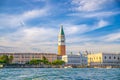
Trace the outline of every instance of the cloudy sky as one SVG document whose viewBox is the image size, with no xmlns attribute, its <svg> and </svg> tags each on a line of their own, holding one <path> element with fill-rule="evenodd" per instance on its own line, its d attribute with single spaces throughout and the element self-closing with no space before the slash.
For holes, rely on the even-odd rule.
<svg viewBox="0 0 120 80">
<path fill-rule="evenodd" d="M 87 50 L 87 51 L 96 52 L 120 52 L 120 0 L 1 0 L 0 3 L 0 52 L 50 52 L 57 53 L 57 41 L 60 25 L 63 25 L 65 34 L 66 36 L 66 43 L 67 53 L 73 52 L 76 53 Z"/>
</svg>

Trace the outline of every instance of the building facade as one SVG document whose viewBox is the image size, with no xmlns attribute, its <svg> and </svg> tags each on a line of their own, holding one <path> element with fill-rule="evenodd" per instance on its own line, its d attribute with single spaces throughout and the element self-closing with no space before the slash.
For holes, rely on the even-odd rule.
<svg viewBox="0 0 120 80">
<path fill-rule="evenodd" d="M 119 67 L 120 63 L 120 54 L 110 53 L 98 53 L 94 54 L 88 54 L 88 65 L 90 66 L 91 65 L 95 66 L 98 65 L 109 66 L 113 66 L 118 65 Z"/>
<path fill-rule="evenodd" d="M 63 25 L 62 27 L 61 25 L 60 30 L 58 37 L 58 55 L 61 56 L 66 55 L 66 51 L 65 40 L 65 36 L 63 28 Z"/>
<path fill-rule="evenodd" d="M 57 60 L 57 54 L 53 53 L 0 53 L 0 57 L 2 55 L 8 55 L 8 56 L 12 55 L 13 56 L 13 60 L 12 63 L 19 64 L 24 64 L 28 62 L 33 59 L 42 59 L 43 57 L 43 56 L 47 58 L 50 62 L 54 62 L 52 61 Z"/>
<path fill-rule="evenodd" d="M 62 60 L 65 61 L 66 65 L 80 66 L 88 65 L 87 64 L 87 57 L 86 57 L 82 55 L 64 55 L 63 57 L 62 55 Z"/>
</svg>

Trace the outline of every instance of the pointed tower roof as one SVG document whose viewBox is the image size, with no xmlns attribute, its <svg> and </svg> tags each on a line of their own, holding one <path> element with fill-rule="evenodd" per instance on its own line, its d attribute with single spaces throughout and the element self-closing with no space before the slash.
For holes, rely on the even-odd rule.
<svg viewBox="0 0 120 80">
<path fill-rule="evenodd" d="M 60 30 L 60 34 L 63 35 L 64 35 L 63 25 L 61 25 Z"/>
</svg>

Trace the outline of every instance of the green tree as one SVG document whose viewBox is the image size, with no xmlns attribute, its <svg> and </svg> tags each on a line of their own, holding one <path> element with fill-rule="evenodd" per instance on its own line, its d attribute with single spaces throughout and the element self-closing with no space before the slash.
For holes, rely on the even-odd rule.
<svg viewBox="0 0 120 80">
<path fill-rule="evenodd" d="M 54 65 L 63 65 L 65 62 L 61 60 L 56 60 L 51 63 Z"/>
<path fill-rule="evenodd" d="M 4 64 L 8 64 L 12 63 L 13 57 L 12 55 L 8 57 L 7 55 L 4 55 L 0 56 L 0 63 Z"/>
<path fill-rule="evenodd" d="M 1 62 L 3 65 L 4 61 L 2 60 L 0 60 L 0 64 Z"/>
<path fill-rule="evenodd" d="M 48 60 L 44 55 L 42 58 L 43 65 L 44 64 L 49 64 L 50 62 Z"/>
<path fill-rule="evenodd" d="M 29 64 L 34 64 L 34 65 L 38 64 L 37 61 L 38 60 L 34 60 L 34 59 L 30 61 Z"/>
<path fill-rule="evenodd" d="M 25 64 L 32 64 L 30 65 L 34 64 L 32 65 L 44 64 L 51 64 L 45 56 L 44 57 L 43 55 L 42 60 L 37 59 L 33 59 L 31 60 L 27 63 Z"/>
<path fill-rule="evenodd" d="M 41 64 L 42 61 L 41 60 L 33 59 L 29 61 L 28 64 L 35 65 Z"/>
<path fill-rule="evenodd" d="M 7 55 L 3 55 L 0 57 L 0 61 L 2 61 L 2 63 L 9 64 L 9 59 Z"/>
<path fill-rule="evenodd" d="M 11 54 L 9 57 L 9 64 L 11 64 L 13 60 L 13 56 Z"/>
</svg>

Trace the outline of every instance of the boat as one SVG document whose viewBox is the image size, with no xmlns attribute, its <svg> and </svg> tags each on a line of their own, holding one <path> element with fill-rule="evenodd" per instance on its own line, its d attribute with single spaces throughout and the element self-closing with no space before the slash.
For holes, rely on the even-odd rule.
<svg viewBox="0 0 120 80">
<path fill-rule="evenodd" d="M 111 69 L 113 67 L 111 66 L 106 66 L 106 69 Z"/>
<path fill-rule="evenodd" d="M 3 66 L 4 65 L 0 64 L 0 68 L 3 68 Z"/>
<path fill-rule="evenodd" d="M 72 66 L 66 66 L 63 68 L 72 68 Z"/>
</svg>

